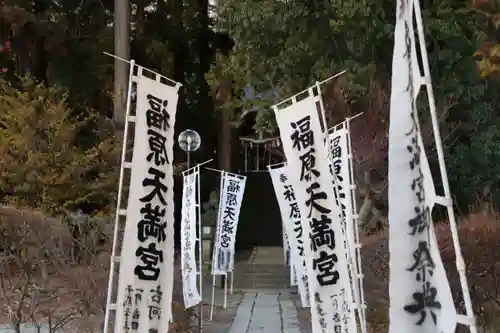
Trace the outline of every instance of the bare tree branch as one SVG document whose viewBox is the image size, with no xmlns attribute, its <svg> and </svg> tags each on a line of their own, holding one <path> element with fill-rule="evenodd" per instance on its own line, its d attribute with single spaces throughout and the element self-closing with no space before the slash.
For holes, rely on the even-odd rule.
<svg viewBox="0 0 500 333">
<path fill-rule="evenodd" d="M 2 252 L 0 252 L 0 267 L 4 268 L 0 277 L 0 291 L 4 305 L 0 310 L 0 320 L 8 320 L 16 327 L 25 322 L 32 322 L 37 325 L 49 324 L 50 333 L 59 331 L 75 321 L 99 312 L 104 296 L 102 289 L 103 281 L 107 280 L 107 271 L 102 263 L 102 256 L 98 255 L 102 249 L 96 236 L 90 232 L 80 239 L 74 240 L 67 224 L 61 219 L 49 219 L 33 212 L 29 213 L 6 207 L 0 207 L 0 234 L 2 238 Z M 79 242 L 82 251 L 77 259 L 69 250 L 75 242 Z"/>
</svg>

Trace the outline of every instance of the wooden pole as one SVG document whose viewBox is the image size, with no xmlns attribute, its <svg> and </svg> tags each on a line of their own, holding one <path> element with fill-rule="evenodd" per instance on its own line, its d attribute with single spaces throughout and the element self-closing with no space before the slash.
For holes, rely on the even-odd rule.
<svg viewBox="0 0 500 333">
<path fill-rule="evenodd" d="M 125 123 L 125 117 L 126 101 L 128 82 L 129 70 L 128 68 L 129 64 L 115 57 L 114 68 L 114 101 L 113 118 L 117 134 L 117 139 L 120 140 L 122 135 Z M 119 57 L 128 60 L 130 59 L 130 8 L 129 1 L 118 0 L 114 0 L 115 11 L 114 20 L 114 54 Z"/>
</svg>

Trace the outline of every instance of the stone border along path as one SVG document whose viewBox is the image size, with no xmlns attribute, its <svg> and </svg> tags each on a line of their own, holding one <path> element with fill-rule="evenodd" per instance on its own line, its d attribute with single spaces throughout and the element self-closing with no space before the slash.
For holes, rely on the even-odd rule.
<svg viewBox="0 0 500 333">
<path fill-rule="evenodd" d="M 300 333 L 296 307 L 293 302 L 289 291 L 257 291 L 245 293 L 243 299 L 238 308 L 236 317 L 233 322 L 228 333 Z"/>
<path fill-rule="evenodd" d="M 209 319 L 210 315 L 211 291 L 212 286 L 211 285 L 204 288 L 204 301 L 203 312 L 204 314 L 203 333 L 222 333 L 227 332 L 236 316 L 238 307 L 242 300 L 244 295 L 242 292 L 235 291 L 232 295 L 228 293 L 227 306 L 224 310 L 223 305 L 223 301 L 224 293 L 222 289 L 218 288 L 216 290 L 215 304 L 212 322 Z M 194 327 L 193 332 L 198 332 L 197 318 L 193 324 Z"/>
</svg>

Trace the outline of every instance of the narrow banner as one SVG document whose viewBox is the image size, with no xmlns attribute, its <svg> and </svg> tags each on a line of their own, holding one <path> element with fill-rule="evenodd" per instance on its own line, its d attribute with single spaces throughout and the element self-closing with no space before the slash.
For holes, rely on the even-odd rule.
<svg viewBox="0 0 500 333">
<path fill-rule="evenodd" d="M 290 250 L 290 246 L 288 238 L 288 236 L 284 227 L 283 225 L 282 227 L 282 240 L 284 256 L 284 265 L 290 265 L 289 256 Z"/>
<path fill-rule="evenodd" d="M 169 326 L 173 286 L 174 262 L 174 212 L 173 189 L 173 150 L 176 109 L 178 96 L 177 89 L 143 76 L 140 67 L 137 79 L 137 96 L 134 144 L 126 221 L 120 264 L 115 329 L 115 333 L 124 333 L 133 330 L 144 332 L 168 332 Z"/>
<path fill-rule="evenodd" d="M 432 220 L 429 220 L 430 252 L 431 258 L 435 258 L 435 271 L 434 275 L 436 282 L 436 288 L 440 294 L 441 311 L 440 326 L 440 333 L 455 333 L 457 324 L 457 314 L 450 286 L 440 253 L 436 237 Z M 420 134 L 419 135 L 419 141 L 422 148 L 420 156 L 423 179 L 423 185 L 425 196 L 425 200 L 426 206 L 430 213 L 435 205 L 436 193 L 432 175 Z"/>
<path fill-rule="evenodd" d="M 304 245 L 309 285 L 312 294 L 310 300 L 313 333 L 325 332 L 339 332 L 342 328 L 343 319 L 350 321 L 356 320 L 349 312 L 344 313 L 342 306 L 334 306 L 343 303 L 343 293 L 347 289 L 351 294 L 348 269 L 340 216 L 341 209 L 334 200 L 335 195 L 332 185 L 334 179 L 330 169 L 329 154 L 327 144 L 321 128 L 317 107 L 317 99 L 310 88 L 308 97 L 280 110 L 276 106 L 273 107 L 280 132 L 284 151 L 287 161 L 287 175 L 294 189 L 299 209 L 304 222 L 302 226 L 305 237 Z"/>
<path fill-rule="evenodd" d="M 341 208 L 342 215 L 344 223 L 346 235 L 348 252 L 348 259 L 352 261 L 355 256 L 355 248 L 353 218 L 354 209 L 352 203 L 349 179 L 350 179 L 349 170 L 347 151 L 347 139 L 348 133 L 346 129 L 342 128 L 335 131 L 329 135 L 330 145 L 330 156 L 334 174 L 336 178 L 336 184 L 334 187 L 336 201 Z"/>
<path fill-rule="evenodd" d="M 297 283 L 303 307 L 309 307 L 309 301 L 310 297 L 307 276 L 306 252 L 304 248 L 304 239 L 306 238 L 303 231 L 303 226 L 297 200 L 292 187 L 286 174 L 286 166 L 278 168 L 268 168 L 273 185 L 280 210 L 284 229 L 288 236 L 288 240 L 290 244 L 292 261 L 291 266 L 295 269 L 295 273 L 297 277 Z"/>
<path fill-rule="evenodd" d="M 420 332 L 433 333 L 451 333 L 455 331 L 456 321 L 456 313 L 449 285 L 436 242 L 430 213 L 435 199 L 434 188 L 421 137 L 415 100 L 422 81 L 419 74 L 413 30 L 413 0 L 398 0 L 392 75 L 390 124 L 389 131 L 389 220 L 390 282 L 389 286 L 390 300 L 390 333 L 415 333 Z"/>
<path fill-rule="evenodd" d="M 345 293 L 344 304 L 345 308 L 357 309 L 358 316 L 360 321 L 365 321 L 363 314 L 361 300 L 360 302 L 361 283 L 360 279 L 361 273 L 358 268 L 361 267 L 357 264 L 356 245 L 357 247 L 355 234 L 356 230 L 354 223 L 358 223 L 354 216 L 354 210 L 352 197 L 348 150 L 349 133 L 345 127 L 344 121 L 344 128 L 337 129 L 329 135 L 330 147 L 330 154 L 329 154 L 335 180 L 333 187 L 334 189 L 336 202 L 341 208 L 341 218 L 343 225 L 343 231 L 345 239 L 345 248 L 350 276 L 350 284 L 352 293 Z M 351 331 L 355 332 L 357 327 L 351 326 Z"/>
<path fill-rule="evenodd" d="M 183 295 L 185 307 L 188 308 L 200 303 L 201 299 L 197 284 L 197 272 L 196 251 L 197 225 L 196 186 L 199 179 L 199 169 L 195 168 L 191 173 L 183 176 L 183 190 L 181 218 L 181 264 L 183 287 Z"/>
<path fill-rule="evenodd" d="M 234 254 L 238 221 L 246 182 L 245 176 L 222 172 L 223 183 L 219 205 L 219 212 L 217 226 L 217 238 L 215 243 L 212 261 L 212 275 L 224 275 L 234 270 Z"/>
<path fill-rule="evenodd" d="M 302 263 L 300 263 L 296 257 L 297 256 L 293 254 L 293 251 L 289 251 L 289 259 L 290 263 L 291 263 L 289 267 L 290 269 L 290 285 L 293 287 L 297 286 L 298 288 L 298 278 L 296 270 L 296 267 L 295 267 L 297 264 L 302 265 Z"/>
</svg>

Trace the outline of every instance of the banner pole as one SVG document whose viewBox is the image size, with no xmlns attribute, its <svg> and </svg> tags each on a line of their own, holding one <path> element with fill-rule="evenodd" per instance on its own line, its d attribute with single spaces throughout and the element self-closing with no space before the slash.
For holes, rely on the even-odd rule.
<svg viewBox="0 0 500 333">
<path fill-rule="evenodd" d="M 117 205 L 115 215 L 111 257 L 110 264 L 110 268 L 106 302 L 106 308 L 104 322 L 104 333 L 108 333 L 109 327 L 111 299 L 112 295 L 113 285 L 115 266 L 115 262 L 117 262 L 116 251 L 120 219 L 120 208 L 122 200 L 122 196 L 124 177 L 124 172 L 127 149 L 127 141 L 129 126 L 131 102 L 132 88 L 132 78 L 135 65 L 135 61 L 131 59 L 130 63 L 128 87 L 126 105 L 126 110 L 123 142 L 121 156 L 121 164 L 119 177 L 118 190 Z"/>
<path fill-rule="evenodd" d="M 187 169 L 183 170 L 182 173 L 184 175 L 188 173 L 198 167 L 198 168 L 213 161 L 213 159 L 209 159 L 209 160 L 199 163 L 196 165 Z"/>
<path fill-rule="evenodd" d="M 359 237 L 359 219 L 357 210 L 356 189 L 356 185 L 354 179 L 353 152 L 350 131 L 350 121 L 353 118 L 347 118 L 346 121 L 347 141 L 349 173 L 349 180 L 351 196 L 351 201 L 349 204 L 351 205 L 353 214 L 352 219 L 349 223 L 352 223 L 354 227 L 354 245 L 355 255 L 354 262 L 356 266 L 355 270 L 357 274 L 354 276 L 356 283 L 355 285 L 357 293 L 359 306 L 358 312 L 360 323 L 362 333 L 367 333 L 366 313 L 366 309 L 364 296 L 363 279 L 361 255 L 361 248 L 362 246 Z M 359 113 L 356 117 L 363 113 Z"/>
<path fill-rule="evenodd" d="M 328 129 L 328 132 L 331 133 L 339 126 L 345 124 L 350 124 L 350 120 L 351 121 L 364 114 L 364 112 L 360 112 L 352 117 L 346 117 L 345 120 L 333 126 Z"/>
<path fill-rule="evenodd" d="M 274 168 L 272 167 L 282 166 L 286 165 L 286 160 L 285 162 L 281 162 L 267 165 L 268 170 Z"/>
<path fill-rule="evenodd" d="M 203 168 L 209 171 L 213 171 L 218 172 L 220 173 L 225 171 L 213 168 L 205 167 Z"/>
<path fill-rule="evenodd" d="M 200 193 L 201 189 L 200 172 L 200 166 L 199 164 L 195 166 L 197 195 L 196 193 L 197 209 L 198 231 L 199 237 L 198 241 L 199 245 L 199 292 L 200 296 L 199 315 L 198 319 L 199 333 L 203 332 L 203 269 L 204 271 L 203 262 L 204 264 L 203 255 L 203 241 L 201 213 L 201 202 Z"/>
<path fill-rule="evenodd" d="M 227 286 L 228 275 L 229 274 L 225 273 L 224 286 L 224 302 L 223 306 L 225 310 L 227 307 L 227 288 L 228 284 Z"/>
<path fill-rule="evenodd" d="M 420 4 L 419 0 L 415 0 L 413 3 L 416 21 L 418 37 L 424 73 L 424 79 L 428 99 L 432 125 L 442 182 L 445 198 L 447 202 L 446 206 L 449 219 L 454 248 L 456 259 L 456 266 L 459 274 L 462 290 L 466 311 L 466 315 L 470 321 L 470 329 L 471 333 L 477 333 L 477 325 L 475 320 L 469 288 L 465 271 L 465 265 L 460 246 L 457 226 L 449 184 L 445 161 L 436 109 L 429 64 L 422 19 Z"/>
<path fill-rule="evenodd" d="M 277 110 L 279 106 L 292 99 L 295 104 L 296 97 L 308 91 L 315 86 L 324 84 L 346 73 L 347 71 L 348 70 L 344 70 L 322 81 L 318 82 L 318 81 L 313 85 L 308 88 L 301 91 L 292 96 L 285 99 L 278 103 L 273 105 L 272 108 Z"/>
<path fill-rule="evenodd" d="M 139 67 L 146 71 L 151 73 L 159 77 L 163 78 L 171 83 L 174 83 L 176 88 L 178 89 L 179 88 L 182 86 L 182 83 L 177 82 L 156 72 L 147 68 L 140 66 Z M 134 60 L 128 60 L 113 54 L 106 52 L 104 52 L 102 53 L 113 58 L 132 64 L 132 61 Z"/>
<path fill-rule="evenodd" d="M 214 273 L 212 276 L 212 292 L 210 314 L 210 321 L 214 320 L 213 319 L 214 306 L 215 296 L 215 289 L 216 279 Z"/>
<path fill-rule="evenodd" d="M 234 270 L 235 270 L 233 267 L 233 271 L 231 273 L 231 277 L 230 290 L 230 294 L 233 295 L 234 281 Z"/>
<path fill-rule="evenodd" d="M 323 102 L 321 89 L 320 82 L 316 82 L 316 86 L 318 94 L 317 98 L 318 98 L 320 106 L 320 109 L 321 119 L 323 123 L 324 128 L 323 129 L 325 137 L 325 140 L 327 140 L 327 145 L 330 152 L 330 144 L 328 138 L 328 126 L 326 117 L 326 113 Z M 310 93 L 313 97 L 313 90 L 311 87 Z"/>
</svg>

